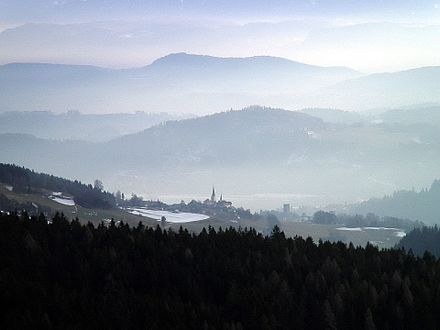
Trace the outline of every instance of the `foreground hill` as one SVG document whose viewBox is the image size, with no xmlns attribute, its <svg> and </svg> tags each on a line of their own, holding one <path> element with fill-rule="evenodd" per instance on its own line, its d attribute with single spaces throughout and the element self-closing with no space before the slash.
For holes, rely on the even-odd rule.
<svg viewBox="0 0 440 330">
<path fill-rule="evenodd" d="M 0 163 L 0 210 L 2 214 L 8 214 L 15 211 L 26 212 L 31 215 L 45 214 L 48 218 L 59 212 L 71 217 L 80 219 L 83 223 L 91 222 L 95 224 L 107 223 L 112 219 L 116 221 L 123 221 L 135 226 L 140 221 L 152 225 L 157 222 L 147 217 L 142 218 L 131 214 L 117 207 L 117 198 L 112 194 L 90 184 L 84 184 L 76 180 L 74 181 L 42 173 L 13 165 Z"/>
<path fill-rule="evenodd" d="M 0 182 L 5 186 L 9 187 L 10 192 L 24 193 L 28 194 L 46 192 L 55 192 L 58 194 L 64 194 L 71 197 L 73 202 L 81 206 L 88 208 L 113 208 L 117 205 L 114 196 L 110 193 L 103 191 L 101 187 L 94 187 L 90 184 L 86 185 L 78 181 L 72 181 L 46 174 L 41 173 L 37 173 L 28 169 L 13 165 L 0 163 Z"/>
<path fill-rule="evenodd" d="M 360 75 L 349 68 L 312 66 L 276 57 L 220 58 L 180 53 L 170 55 L 160 59 L 145 67 L 122 70 L 105 69 L 92 66 L 27 63 L 17 63 L 0 66 L 0 110 L 49 110 L 56 111 L 74 109 L 86 112 L 99 113 L 134 111 L 205 113 L 211 111 L 242 107 L 251 104 L 272 104 L 271 100 L 299 95 Z"/>
<path fill-rule="evenodd" d="M 49 225 L 46 218 L 18 217 L 13 215 L 0 215 L 0 264 L 7 265 L 0 273 L 1 302 L 4 307 L 0 322 L 1 328 L 79 328 L 134 329 L 138 328 L 159 329 L 284 329 L 368 329 L 437 329 L 440 325 L 438 290 L 440 278 L 440 262 L 429 254 L 419 259 L 400 250 L 379 250 L 369 245 L 365 248 L 356 248 L 339 243 L 320 243 L 316 246 L 311 239 L 287 239 L 275 228 L 270 237 L 265 237 L 253 230 L 203 230 L 199 235 L 191 235 L 186 231 L 170 232 L 138 226 L 134 228 L 124 225 L 106 227 L 71 223 L 57 215 Z"/>
</svg>

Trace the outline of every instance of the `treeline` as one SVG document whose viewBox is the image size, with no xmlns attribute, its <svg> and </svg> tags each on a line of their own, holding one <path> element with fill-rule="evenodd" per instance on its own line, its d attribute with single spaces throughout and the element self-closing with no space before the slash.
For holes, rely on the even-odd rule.
<svg viewBox="0 0 440 330">
<path fill-rule="evenodd" d="M 86 208 L 110 208 L 115 207 L 116 203 L 115 198 L 112 194 L 90 184 L 86 185 L 76 180 L 72 181 L 51 175 L 41 173 L 37 173 L 28 169 L 14 165 L 0 163 L 0 182 L 12 186 L 14 192 L 23 193 L 32 193 L 41 192 L 41 190 L 47 190 L 53 192 L 61 192 L 73 196 L 75 203 Z"/>
<path fill-rule="evenodd" d="M 422 256 L 426 250 L 440 258 L 440 231 L 437 225 L 433 227 L 427 227 L 417 228 L 413 230 L 400 240 L 397 246 L 399 248 L 403 247 L 407 250 L 411 250 L 414 254 Z"/>
<path fill-rule="evenodd" d="M 312 218 L 312 222 L 318 224 L 337 224 L 344 225 L 348 227 L 378 227 L 397 228 L 401 229 L 410 230 L 424 226 L 423 222 L 417 221 L 413 221 L 408 219 L 404 219 L 393 217 L 388 216 L 380 217 L 372 213 L 369 213 L 365 216 L 361 215 L 337 214 L 333 212 L 319 211 L 314 213 Z"/>
<path fill-rule="evenodd" d="M 398 249 L 380 250 L 370 245 L 364 248 L 340 243 L 320 242 L 316 244 L 309 238 L 287 238 L 276 227 L 269 237 L 252 230 L 221 229 L 217 231 L 211 228 L 194 235 L 183 229 L 176 232 L 144 227 L 141 223 L 134 229 L 125 224 L 105 226 L 81 225 L 79 221 L 68 222 L 62 215 L 56 215 L 50 225 L 44 216 L 32 217 L 12 215 L 0 215 L 0 302 L 3 307 L 0 316 L 0 327 L 6 329 L 44 328 L 137 329 L 387 329 L 440 329 L 440 262 L 427 252 L 421 259 Z"/>
</svg>

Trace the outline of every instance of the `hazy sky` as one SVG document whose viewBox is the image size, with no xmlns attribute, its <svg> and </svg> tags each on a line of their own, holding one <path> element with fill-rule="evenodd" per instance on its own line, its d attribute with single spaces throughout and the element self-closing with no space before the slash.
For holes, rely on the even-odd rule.
<svg viewBox="0 0 440 330">
<path fill-rule="evenodd" d="M 318 65 L 345 65 L 364 72 L 391 71 L 430 65 L 440 65 L 440 9 L 440 1 L 388 0 L 270 0 L 149 0 L 0 0 L 0 63 L 31 61 L 64 63 L 89 64 L 112 67 L 128 67 L 145 65 L 157 58 L 172 52 L 184 52 L 222 56 L 236 56 L 273 55 Z"/>
</svg>

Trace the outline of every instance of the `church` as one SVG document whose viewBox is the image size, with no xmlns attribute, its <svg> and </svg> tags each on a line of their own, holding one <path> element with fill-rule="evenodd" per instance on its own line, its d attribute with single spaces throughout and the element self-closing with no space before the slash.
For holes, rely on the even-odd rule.
<svg viewBox="0 0 440 330">
<path fill-rule="evenodd" d="M 224 200 L 222 195 L 221 193 L 220 198 L 217 202 L 216 191 L 215 193 L 215 188 L 213 187 L 210 199 L 206 199 L 204 202 L 205 205 L 217 206 L 222 207 L 230 207 L 232 206 L 232 202 Z"/>
</svg>

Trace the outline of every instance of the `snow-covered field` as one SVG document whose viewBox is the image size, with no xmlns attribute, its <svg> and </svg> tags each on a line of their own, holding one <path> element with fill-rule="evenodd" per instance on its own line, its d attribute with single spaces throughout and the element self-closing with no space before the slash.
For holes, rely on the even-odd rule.
<svg viewBox="0 0 440 330">
<path fill-rule="evenodd" d="M 362 228 L 358 227 L 340 227 L 335 229 L 338 229 L 336 230 L 347 231 L 362 231 Z"/>
<path fill-rule="evenodd" d="M 205 220 L 209 218 L 209 216 L 202 214 L 181 212 L 177 213 L 166 211 L 154 210 L 150 210 L 143 208 L 131 208 L 126 210 L 133 215 L 138 215 L 150 218 L 155 219 L 159 221 L 161 220 L 162 216 L 165 216 L 167 222 L 172 223 L 185 223 L 198 221 Z"/>
<path fill-rule="evenodd" d="M 49 196 L 49 200 L 50 199 L 53 201 L 66 206 L 75 206 L 75 203 L 73 199 L 69 198 L 59 195 L 55 195 L 55 193 L 51 196 Z"/>
<path fill-rule="evenodd" d="M 394 235 L 401 238 L 402 236 L 403 238 L 406 234 L 403 230 L 398 228 L 384 227 L 339 227 L 335 229 L 337 230 L 344 231 L 353 231 L 360 232 L 368 230 L 381 231 L 394 231 Z"/>
</svg>

